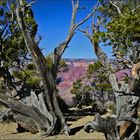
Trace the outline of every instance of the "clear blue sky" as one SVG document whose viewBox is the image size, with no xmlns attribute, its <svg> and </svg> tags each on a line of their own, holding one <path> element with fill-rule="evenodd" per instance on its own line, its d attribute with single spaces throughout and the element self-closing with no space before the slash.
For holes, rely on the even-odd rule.
<svg viewBox="0 0 140 140">
<path fill-rule="evenodd" d="M 44 55 L 46 55 L 52 52 L 56 46 L 63 41 L 64 41 L 68 33 L 68 31 L 70 24 L 72 7 L 71 4 L 71 0 L 37 0 L 37 1 L 33 6 L 34 15 L 36 20 L 38 24 L 38 32 L 42 37 L 42 39 L 40 43 L 40 47 L 45 49 L 43 51 Z M 68 48 L 65 53 L 64 52 L 63 58 L 96 58 L 92 48 L 92 46 L 89 40 L 85 37 L 78 30 L 75 35 L 71 41 Z M 83 19 L 90 11 L 92 6 L 96 3 L 96 0 L 80 0 L 80 6 L 85 6 L 88 8 L 85 10 L 79 10 L 78 14 L 77 15 L 77 21 L 79 21 Z M 111 48 L 109 47 L 103 47 L 103 48 L 107 53 L 110 57 L 111 55 Z M 90 25 L 90 20 L 80 27 L 83 28 L 83 29 Z"/>
</svg>

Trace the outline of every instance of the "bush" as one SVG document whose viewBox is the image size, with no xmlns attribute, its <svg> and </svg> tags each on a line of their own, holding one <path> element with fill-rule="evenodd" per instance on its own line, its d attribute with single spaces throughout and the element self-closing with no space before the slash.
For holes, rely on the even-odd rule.
<svg viewBox="0 0 140 140">
<path fill-rule="evenodd" d="M 116 106 L 114 102 L 112 101 L 108 101 L 108 102 L 104 104 L 106 105 L 104 105 L 106 110 L 112 113 L 113 114 L 117 113 L 116 112 Z"/>
</svg>

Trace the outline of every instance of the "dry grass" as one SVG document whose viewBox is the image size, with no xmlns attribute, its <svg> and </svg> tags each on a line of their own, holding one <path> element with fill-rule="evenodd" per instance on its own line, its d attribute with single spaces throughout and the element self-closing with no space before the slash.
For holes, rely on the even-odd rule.
<svg viewBox="0 0 140 140">
<path fill-rule="evenodd" d="M 84 117 L 76 121 L 71 121 L 67 123 L 71 126 L 70 127 L 74 133 L 70 136 L 65 136 L 67 135 L 60 134 L 56 136 L 51 136 L 46 138 L 42 138 L 42 137 L 38 135 L 40 134 L 32 134 L 28 132 L 21 133 L 15 134 L 16 129 L 17 125 L 16 123 L 4 124 L 0 124 L 0 139 L 81 139 L 79 140 L 84 139 L 90 139 L 94 140 L 93 139 L 97 140 L 98 139 L 102 140 L 106 138 L 104 137 L 103 133 L 93 132 L 95 133 L 88 133 L 84 132 L 83 128 L 82 127 L 85 123 L 94 119 L 94 116 L 87 116 L 85 117 Z"/>
</svg>

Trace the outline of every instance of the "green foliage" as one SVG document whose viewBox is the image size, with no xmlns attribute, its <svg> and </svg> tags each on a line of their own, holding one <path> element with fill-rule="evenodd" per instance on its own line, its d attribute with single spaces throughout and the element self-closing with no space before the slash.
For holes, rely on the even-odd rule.
<svg viewBox="0 0 140 140">
<path fill-rule="evenodd" d="M 71 93 L 74 94 L 78 94 L 80 90 L 81 86 L 82 88 L 82 82 L 81 84 L 82 79 L 79 79 L 73 83 L 73 88 L 71 89 Z"/>
<path fill-rule="evenodd" d="M 24 82 L 29 85 L 33 88 L 39 88 L 39 86 L 41 78 L 38 76 L 36 68 L 34 64 L 30 62 L 31 63 L 26 64 L 24 68 L 20 70 L 17 70 L 13 71 L 13 76 L 20 81 Z M 50 68 L 51 68 L 53 63 L 52 59 L 52 55 L 48 55 L 46 58 L 47 64 L 49 67 Z M 60 61 L 59 69 L 65 69 L 67 66 L 66 62 L 63 60 Z"/>
<path fill-rule="evenodd" d="M 26 10 L 26 15 L 27 15 L 24 20 L 26 23 L 26 27 L 27 25 L 28 30 L 30 30 L 31 36 L 34 37 L 35 37 L 35 36 L 37 32 L 38 25 L 36 23 L 34 19 L 34 16 L 32 10 L 30 8 Z"/>
<path fill-rule="evenodd" d="M 2 0 L 0 3 L 0 28 L 1 26 L 0 33 L 0 38 L 2 45 L 2 51 L 0 55 L 1 58 L 4 63 L 3 64 L 5 68 L 8 68 L 13 67 L 13 63 L 19 66 L 24 62 L 27 57 L 29 57 L 27 51 L 25 43 L 19 27 L 15 16 L 9 9 L 10 8 L 13 12 L 14 11 L 16 6 L 15 1 Z M 34 19 L 34 15 L 30 13 L 32 13 L 32 12 L 31 8 L 26 8 L 24 19 L 27 25 L 26 25 L 33 39 L 35 40 L 35 38 L 37 30 L 37 25 Z M 7 6 L 7 2 L 10 4 L 8 9 Z"/>
<path fill-rule="evenodd" d="M 0 3 L 1 6 L 6 6 L 6 4 L 7 0 L 1 0 Z"/>
<path fill-rule="evenodd" d="M 34 64 L 32 63 L 30 63 L 26 65 L 26 69 L 29 70 L 35 70 L 36 68 Z"/>
<path fill-rule="evenodd" d="M 65 61 L 66 60 L 60 60 L 58 68 L 58 72 L 64 72 L 68 70 L 68 66 Z M 49 68 L 51 69 L 51 68 L 53 64 L 53 54 L 49 54 L 46 58 L 46 61 Z"/>
<path fill-rule="evenodd" d="M 66 61 L 65 60 L 61 60 L 59 64 L 60 69 L 61 68 L 63 68 L 67 67 Z"/>
<path fill-rule="evenodd" d="M 30 77 L 28 77 L 27 80 L 27 84 L 29 84 L 32 88 L 36 89 L 34 88 L 39 88 L 40 81 L 41 79 L 37 76 L 33 76 L 35 77 L 32 76 Z"/>
<path fill-rule="evenodd" d="M 29 87 L 35 88 L 33 89 L 38 88 L 39 88 L 40 80 L 41 80 L 40 77 L 38 77 L 35 67 L 35 65 L 31 63 L 29 63 L 28 65 L 27 63 L 26 69 L 18 71 L 16 70 L 17 71 L 13 71 L 13 76 L 17 79 L 29 85 L 31 86 Z"/>
<path fill-rule="evenodd" d="M 13 69 L 11 72 L 15 79 L 17 79 L 29 85 L 33 88 L 37 88 L 39 87 L 40 79 L 36 71 L 35 65 L 30 62 L 32 62 L 31 58 L 28 53 L 23 37 L 15 16 L 9 9 L 10 8 L 13 11 L 15 11 L 16 6 L 16 2 L 15 1 L 3 0 L 1 1 L 0 2 L 0 28 L 0 38 L 1 44 L 0 44 L 2 48 L 0 54 L 1 61 L 3 62 L 3 66 L 1 66 L 5 69 L 9 69 L 14 68 L 14 72 Z M 33 40 L 35 40 L 35 38 L 37 31 L 37 27 L 38 27 L 34 19 L 34 16 L 31 8 L 30 7 L 25 9 L 24 21 L 25 21 L 27 28 L 29 31 L 31 35 Z M 9 8 L 8 9 L 7 6 L 7 1 L 9 4 Z"/>
<path fill-rule="evenodd" d="M 53 64 L 53 56 L 52 55 L 48 55 L 46 58 L 46 61 L 49 68 L 51 68 Z"/>
<path fill-rule="evenodd" d="M 74 94 L 75 94 L 74 100 L 76 107 L 78 105 L 79 108 L 81 105 L 91 105 L 92 104 L 92 100 L 90 96 L 91 96 L 89 92 L 92 90 L 92 87 L 87 85 L 83 85 L 83 80 L 85 79 L 82 78 L 80 79 L 79 79 L 73 83 L 73 88 L 72 86 L 71 93 Z"/>
<path fill-rule="evenodd" d="M 103 66 L 99 61 L 95 62 L 94 64 L 90 64 L 88 67 L 86 77 L 84 77 L 80 79 L 79 79 L 73 83 L 73 88 L 72 86 L 71 92 L 72 94 L 76 94 L 75 95 L 74 99 L 77 104 L 80 102 L 83 102 L 79 105 L 92 105 L 93 103 L 93 101 L 91 97 L 92 96 L 91 93 L 96 92 L 101 92 L 99 93 L 107 92 L 111 92 L 112 90 L 112 89 L 106 74 L 106 70 Z M 86 79 L 88 79 L 88 82 L 85 82 Z M 89 84 L 90 83 L 92 84 Z"/>
<path fill-rule="evenodd" d="M 91 64 L 88 66 L 87 73 L 89 76 L 92 76 L 94 72 L 95 72 L 102 67 L 104 66 L 100 63 L 102 62 L 97 61 L 99 62 L 95 62 L 94 64 Z"/>
<path fill-rule="evenodd" d="M 106 70 L 101 63 L 101 62 L 98 61 L 93 64 L 90 64 L 88 67 L 87 72 L 87 76 L 90 80 L 91 79 L 92 82 L 95 83 L 94 88 L 94 90 L 101 91 L 111 91 L 111 86 L 107 77 L 106 72 L 107 74 Z"/>
<path fill-rule="evenodd" d="M 136 13 L 133 14 L 126 11 L 126 14 L 125 12 L 124 16 L 119 17 L 116 19 L 117 18 L 112 19 L 112 21 L 108 23 L 107 27 L 108 29 L 108 37 L 110 40 L 113 46 L 115 41 L 116 42 L 115 46 L 116 44 L 118 47 L 116 51 L 123 57 L 123 56 L 127 55 L 127 53 L 131 47 L 132 45 L 133 47 L 133 42 L 138 41 L 139 41 L 140 37 L 140 28 L 139 26 L 140 18 L 139 16 L 140 12 Z M 114 49 L 116 48 L 114 45 Z M 134 47 L 136 47 L 135 45 Z"/>
<path fill-rule="evenodd" d="M 132 79 L 131 78 L 127 76 L 125 77 L 124 77 L 123 81 L 126 83 L 130 83 L 128 82 Z"/>
<path fill-rule="evenodd" d="M 105 109 L 111 113 L 114 114 L 116 113 L 116 106 L 114 102 L 112 101 L 107 101 L 109 102 L 105 103 Z"/>
<path fill-rule="evenodd" d="M 108 1 L 104 0 L 105 1 L 102 1 L 100 6 L 98 10 L 102 13 L 100 14 L 105 16 L 102 16 L 108 20 L 105 21 L 109 21 L 103 23 L 105 28 L 103 32 L 99 31 L 97 34 L 99 39 L 101 42 L 105 42 L 104 45 L 111 45 L 113 49 L 114 56 L 115 56 L 120 59 L 124 59 L 124 58 L 130 61 L 136 62 L 138 57 L 135 53 L 136 49 L 140 48 L 139 47 L 140 41 L 140 25 L 139 27 L 140 19 L 140 8 L 137 8 L 138 5 L 140 5 L 140 2 L 136 0 L 131 0 L 123 1 L 125 0 L 120 0 L 120 5 L 118 4 L 119 7 L 122 14 L 123 15 L 118 14 L 118 13 L 115 7 L 111 5 Z"/>
</svg>

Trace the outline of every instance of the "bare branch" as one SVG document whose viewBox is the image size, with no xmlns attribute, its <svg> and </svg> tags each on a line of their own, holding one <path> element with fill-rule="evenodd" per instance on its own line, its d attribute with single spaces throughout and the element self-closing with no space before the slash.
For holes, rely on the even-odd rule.
<svg viewBox="0 0 140 140">
<path fill-rule="evenodd" d="M 10 7 L 9 2 L 7 2 L 7 7 L 10 12 L 11 12 L 12 16 L 10 20 L 13 21 L 14 21 L 15 14 L 13 10 L 12 12 L 12 9 Z"/>
<path fill-rule="evenodd" d="M 90 34 L 88 30 L 88 28 L 85 30 L 79 29 L 77 30 L 81 32 L 91 40 L 92 39 Z"/>
<path fill-rule="evenodd" d="M 140 5 L 136 6 L 133 10 L 132 8 L 132 13 L 134 13 L 139 7 L 140 9 Z"/>
<path fill-rule="evenodd" d="M 128 117 L 123 117 L 116 119 L 119 121 L 128 121 L 132 122 L 136 124 L 140 124 L 139 120 L 134 118 Z"/>
<path fill-rule="evenodd" d="M 82 21 L 76 24 L 75 21 L 76 23 L 76 17 L 77 11 L 79 7 L 79 0 L 76 1 L 76 3 L 74 3 L 74 0 L 72 0 L 72 9 L 73 7 L 72 12 L 71 24 L 70 27 L 69 32 L 67 36 L 65 41 L 60 44 L 59 45 L 56 49 L 55 47 L 54 54 L 54 64 L 52 68 L 52 69 L 54 72 L 55 74 L 58 68 L 59 62 L 61 58 L 61 57 L 66 49 L 69 43 L 73 37 L 75 33 L 75 31 L 78 27 L 84 23 L 93 15 L 94 11 L 94 8 L 91 13 L 86 16 Z M 55 76 L 56 78 L 56 75 Z"/>
<path fill-rule="evenodd" d="M 83 30 L 79 29 L 79 31 L 80 31 L 89 38 L 93 46 L 94 50 L 95 53 L 97 57 L 102 64 L 104 66 L 109 70 L 111 65 L 109 61 L 108 60 L 106 53 L 103 52 L 99 44 L 99 41 L 94 38 L 93 36 L 96 32 L 97 34 L 99 30 L 99 27 L 103 21 L 104 20 L 101 20 L 97 23 L 94 22 L 94 18 L 96 17 L 96 11 L 99 5 L 99 3 L 98 1 L 91 14 L 92 16 L 93 14 L 92 27 L 92 32 L 91 36 L 89 32 L 87 31 L 89 30 Z"/>
<path fill-rule="evenodd" d="M 107 57 L 106 53 L 103 52 L 98 42 L 93 38 L 91 43 L 93 44 L 94 51 L 97 57 L 102 64 L 104 66 L 108 68 L 109 70 L 110 64 Z"/>
<path fill-rule="evenodd" d="M 46 63 L 45 57 L 43 55 L 41 51 L 37 45 L 31 37 L 29 32 L 26 27 L 25 24 L 23 16 L 23 12 L 25 11 L 21 11 L 22 5 L 21 7 L 22 1 L 23 0 L 17 0 L 17 5 L 18 5 L 16 10 L 17 20 L 19 25 L 22 32 L 23 37 L 27 48 L 29 52 L 32 56 L 34 63 L 35 63 L 38 70 L 42 79 L 43 84 L 45 91 L 48 91 L 48 90 L 52 88 L 53 84 L 50 82 L 53 78 L 53 77 L 49 68 L 47 64 Z M 45 92 L 45 94 L 47 101 L 48 104 L 51 111 L 53 109 L 50 102 L 50 98 L 48 93 L 46 92 Z"/>
<path fill-rule="evenodd" d="M 85 22 L 92 16 L 95 11 L 95 9 L 93 9 L 91 13 L 86 16 L 83 20 L 75 25 L 75 28 L 79 27 L 81 25 Z"/>
<path fill-rule="evenodd" d="M 74 0 L 71 0 L 72 4 L 72 8 L 74 8 Z"/>
<path fill-rule="evenodd" d="M 9 2 L 7 2 L 7 6 L 8 10 L 12 13 L 13 12 L 10 7 Z"/>
<path fill-rule="evenodd" d="M 5 25 L 1 31 L 0 33 L 1 37 L 0 38 L 2 37 L 5 31 L 8 26 L 9 25 Z"/>
<path fill-rule="evenodd" d="M 79 29 L 79 31 L 80 31 L 86 36 L 90 39 L 91 42 L 95 53 L 98 59 L 106 69 L 108 72 L 109 80 L 113 88 L 113 90 L 119 90 L 116 76 L 115 75 L 113 72 L 114 71 L 113 67 L 111 63 L 108 59 L 107 54 L 104 52 L 103 51 L 101 47 L 100 46 L 98 39 L 97 39 L 92 36 L 96 33 L 98 33 L 100 24 L 101 24 L 102 20 L 98 23 L 94 23 L 96 22 L 92 21 L 92 34 L 89 33 L 88 30 L 83 30 Z M 94 19 L 96 15 L 95 14 L 94 12 Z M 96 8 L 95 9 L 96 11 Z"/>
<path fill-rule="evenodd" d="M 35 4 L 37 0 L 35 0 L 31 2 L 26 5 L 26 7 L 30 7 L 34 4 Z"/>
<path fill-rule="evenodd" d="M 92 18 L 92 22 L 91 24 L 92 30 L 94 28 L 95 24 L 95 22 L 96 12 L 99 5 L 99 0 L 97 4 L 95 7 L 95 11 Z"/>
<path fill-rule="evenodd" d="M 77 27 L 81 25 L 82 24 L 87 20 L 94 14 L 94 16 L 99 5 L 99 0 L 92 10 L 92 12 L 91 13 L 87 15 L 88 16 L 84 18 L 81 22 L 77 23 L 76 27 L 77 25 Z"/>
<path fill-rule="evenodd" d="M 76 15 L 79 5 L 79 0 L 76 1 L 76 3 L 74 3 L 74 0 L 72 0 L 72 16 L 70 28 L 71 27 L 74 25 L 76 17 Z"/>
<path fill-rule="evenodd" d="M 113 0 L 108 0 L 109 3 L 116 8 L 117 11 L 122 17 L 123 15 L 119 7 L 115 4 Z"/>
<path fill-rule="evenodd" d="M 98 42 L 99 41 L 97 41 L 92 37 L 93 35 L 94 34 L 90 35 L 91 34 L 87 31 L 89 30 L 83 30 L 79 29 L 79 32 L 80 30 L 83 34 L 84 32 L 84 35 L 88 37 L 90 40 L 93 46 L 94 50 L 95 53 L 97 57 L 102 64 L 103 66 L 107 67 L 108 70 L 110 67 L 110 63 L 107 58 L 107 56 L 102 50 Z M 94 33 L 97 31 L 93 30 L 93 34 Z M 95 24 L 94 27 L 96 28 Z"/>
</svg>

